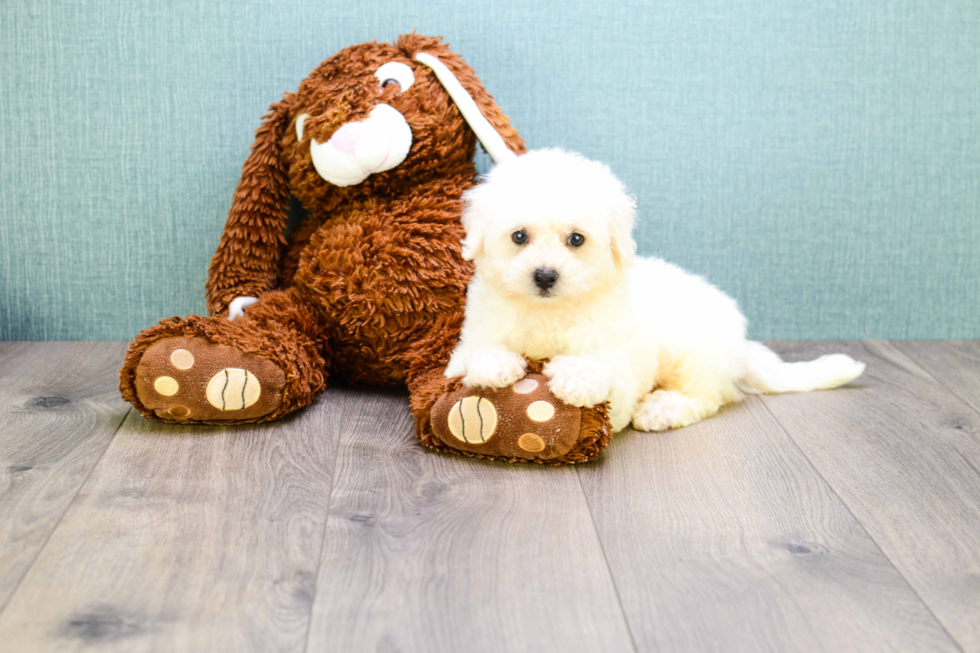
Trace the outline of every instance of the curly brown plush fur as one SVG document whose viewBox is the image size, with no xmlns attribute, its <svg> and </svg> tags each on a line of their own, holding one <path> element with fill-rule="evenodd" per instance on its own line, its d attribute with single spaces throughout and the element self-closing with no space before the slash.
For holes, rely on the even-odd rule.
<svg viewBox="0 0 980 653">
<path fill-rule="evenodd" d="M 299 87 L 269 108 L 244 167 L 224 232 L 210 268 L 206 292 L 212 317 L 170 318 L 142 332 L 131 345 L 121 372 L 120 391 L 144 416 L 184 423 L 236 423 L 274 420 L 310 403 L 325 386 L 328 376 L 381 385 L 409 384 L 421 440 L 428 446 L 457 453 L 524 461 L 541 459 L 460 450 L 433 433 L 430 414 L 434 401 L 459 385 L 458 379 L 444 379 L 442 372 L 459 335 L 471 266 L 461 258 L 462 193 L 474 185 L 476 138 L 433 73 L 413 60 L 420 51 L 437 56 L 456 76 L 513 152 L 524 153 L 524 143 L 469 67 L 439 39 L 413 34 L 400 37 L 395 44 L 367 43 L 347 48 L 320 65 Z M 325 143 L 343 124 L 363 120 L 382 102 L 403 114 L 414 136 L 408 155 L 400 165 L 344 188 L 329 183 L 319 176 L 311 160 L 309 140 Z M 603 407 L 574 416 L 582 431 L 571 449 L 545 463 L 577 462 L 594 458 L 610 441 Z M 412 67 L 416 81 L 403 93 L 397 84 L 381 86 L 373 73 L 383 64 L 394 60 Z M 304 221 L 287 239 L 287 205 L 292 194 L 308 213 Z M 247 295 L 259 298 L 234 322 L 225 318 L 231 301 Z M 247 408 L 258 383 L 268 409 L 261 402 Z M 306 113 L 302 143 L 297 134 L 296 119 Z M 213 375 L 227 368 L 218 387 Z"/>
</svg>

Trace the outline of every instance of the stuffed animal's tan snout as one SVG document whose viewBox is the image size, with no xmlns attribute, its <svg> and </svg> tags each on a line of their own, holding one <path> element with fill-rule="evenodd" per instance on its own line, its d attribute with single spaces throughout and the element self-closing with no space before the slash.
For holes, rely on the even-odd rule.
<svg viewBox="0 0 980 653">
<path fill-rule="evenodd" d="M 284 156 L 290 168 L 290 178 L 303 194 L 328 193 L 327 187 L 365 186 L 365 192 L 385 179 L 389 187 L 394 180 L 418 181 L 419 171 L 427 176 L 470 161 L 477 136 L 490 133 L 496 142 L 487 149 L 496 159 L 502 152 L 523 151 L 523 144 L 469 67 L 439 39 L 412 34 L 403 36 L 395 44 L 367 43 L 347 49 L 320 65 L 288 100 L 286 124 L 290 128 L 283 134 Z M 467 122 L 472 126 L 474 117 L 486 126 L 483 134 L 466 129 Z M 421 170 L 413 162 L 423 163 Z"/>
<path fill-rule="evenodd" d="M 324 144 L 310 137 L 310 153 L 316 171 L 323 179 L 337 186 L 344 187 L 361 183 L 371 174 L 390 170 L 405 160 L 412 144 L 412 130 L 402 113 L 390 104 L 379 103 L 370 112 L 366 119 L 342 124 Z M 415 54 L 415 60 L 430 68 L 463 117 L 495 161 L 516 156 L 508 147 L 503 138 L 481 112 L 474 99 L 452 71 L 434 53 L 423 52 Z M 416 70 L 402 61 L 390 61 L 381 65 L 374 74 L 382 91 L 390 85 L 396 85 L 398 94 L 406 92 L 414 85 Z M 309 113 L 300 113 L 295 122 L 298 142 L 303 142 L 305 123 Z"/>
<path fill-rule="evenodd" d="M 325 143 L 318 142 L 314 136 L 309 138 L 310 155 L 317 173 L 326 181 L 336 186 L 343 187 L 359 184 L 372 174 L 387 171 L 402 163 L 408 155 L 412 142 L 412 131 L 402 113 L 388 104 L 377 104 L 365 120 L 343 123 Z M 296 118 L 297 141 L 303 142 L 303 126 L 309 114 L 303 113 Z"/>
</svg>

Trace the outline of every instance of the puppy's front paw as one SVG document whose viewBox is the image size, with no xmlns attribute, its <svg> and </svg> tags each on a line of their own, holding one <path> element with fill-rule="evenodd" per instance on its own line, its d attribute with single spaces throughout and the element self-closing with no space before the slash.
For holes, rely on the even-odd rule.
<svg viewBox="0 0 980 653">
<path fill-rule="evenodd" d="M 548 386 L 555 396 L 570 405 L 578 407 L 592 407 L 609 399 L 613 389 L 613 375 L 611 369 L 598 358 L 589 356 L 558 356 L 545 366 L 543 374 L 550 379 Z"/>
<path fill-rule="evenodd" d="M 655 432 L 687 426 L 717 412 L 719 406 L 711 402 L 688 396 L 676 391 L 657 390 L 645 397 L 637 407 L 633 416 L 633 425 L 637 430 Z"/>
<path fill-rule="evenodd" d="M 463 380 L 464 385 L 473 388 L 502 388 L 513 384 L 525 376 L 526 362 L 523 356 L 503 349 L 494 347 L 477 350 L 471 357 L 466 366 L 467 373 Z"/>
</svg>

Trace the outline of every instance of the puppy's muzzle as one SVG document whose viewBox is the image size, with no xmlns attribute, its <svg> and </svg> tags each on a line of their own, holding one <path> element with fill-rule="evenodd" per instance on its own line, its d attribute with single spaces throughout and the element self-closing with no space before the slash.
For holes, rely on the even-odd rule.
<svg viewBox="0 0 980 653">
<path fill-rule="evenodd" d="M 543 291 L 547 292 L 553 287 L 559 278 L 559 274 L 556 270 L 548 268 L 537 268 L 533 274 L 533 279 L 536 286 Z"/>
</svg>

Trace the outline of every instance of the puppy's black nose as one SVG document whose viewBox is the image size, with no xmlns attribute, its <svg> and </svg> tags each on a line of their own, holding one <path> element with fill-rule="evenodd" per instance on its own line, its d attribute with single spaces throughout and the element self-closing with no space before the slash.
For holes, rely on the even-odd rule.
<svg viewBox="0 0 980 653">
<path fill-rule="evenodd" d="M 548 268 L 540 268 L 535 270 L 533 277 L 535 283 L 541 290 L 548 290 L 555 284 L 558 279 L 559 275 L 556 270 Z"/>
</svg>

